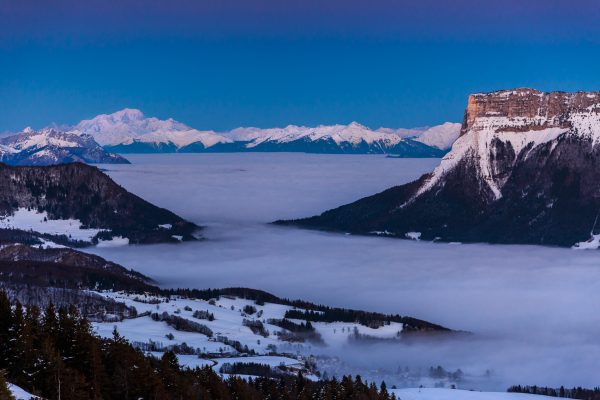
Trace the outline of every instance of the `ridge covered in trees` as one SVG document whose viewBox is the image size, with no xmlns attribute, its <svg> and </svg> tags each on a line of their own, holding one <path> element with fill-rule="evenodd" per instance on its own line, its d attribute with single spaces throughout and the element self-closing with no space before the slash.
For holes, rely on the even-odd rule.
<svg viewBox="0 0 600 400">
<path fill-rule="evenodd" d="M 403 323 L 406 332 L 432 331 L 443 332 L 454 332 L 450 329 L 430 322 L 407 316 L 391 315 L 381 313 L 349 309 L 332 307 L 301 300 L 291 300 L 279 297 L 264 291 L 255 289 L 238 287 L 216 289 L 173 289 L 161 290 L 162 295 L 178 295 L 184 297 L 208 300 L 222 296 L 233 296 L 255 301 L 259 306 L 266 302 L 298 308 L 303 310 L 288 310 L 284 318 L 299 319 L 316 322 L 342 322 L 357 323 L 375 328 L 394 322 Z"/>
<path fill-rule="evenodd" d="M 88 320 L 80 315 L 74 306 L 57 309 L 51 304 L 42 312 L 37 306 L 23 306 L 18 302 L 12 306 L 5 292 L 0 291 L 0 370 L 6 371 L 6 379 L 34 394 L 49 399 L 73 400 L 94 399 L 170 399 L 243 400 L 278 399 L 285 400 L 316 399 L 390 400 L 395 398 L 393 394 L 389 394 L 384 383 L 379 387 L 362 381 L 361 377 L 313 381 L 304 378 L 301 374 L 284 376 L 273 379 L 261 377 L 244 379 L 234 376 L 225 380 L 210 368 L 183 369 L 178 363 L 176 355 L 172 352 L 165 352 L 161 360 L 145 356 L 143 352 L 135 348 L 115 331 L 112 339 L 103 339 L 93 335 Z"/>
<path fill-rule="evenodd" d="M 42 239 L 47 239 L 57 243 L 79 246 L 97 244 L 99 240 L 108 240 L 118 236 L 129 239 L 129 243 L 176 243 L 180 241 L 173 235 L 180 236 L 182 240 L 195 240 L 195 233 L 201 228 L 164 208 L 158 207 L 127 191 L 99 169 L 79 162 L 47 166 L 23 166 L 15 167 L 0 163 L 0 185 L 3 189 L 0 193 L 0 212 L 4 215 L 12 215 L 17 209 L 25 209 L 33 212 L 44 213 L 48 220 L 60 220 L 75 219 L 80 221 L 83 228 L 99 229 L 98 233 L 89 241 L 74 240 L 66 235 L 47 234 L 19 229 L 0 229 L 0 238 L 2 244 L 19 242 L 27 244 L 42 244 Z"/>
</svg>

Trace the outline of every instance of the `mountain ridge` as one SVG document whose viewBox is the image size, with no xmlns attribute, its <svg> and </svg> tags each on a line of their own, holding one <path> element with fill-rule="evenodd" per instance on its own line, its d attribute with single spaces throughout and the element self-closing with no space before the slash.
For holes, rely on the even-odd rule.
<svg viewBox="0 0 600 400">
<path fill-rule="evenodd" d="M 522 88 L 470 95 L 460 136 L 450 151 L 433 171 L 408 184 L 395 187 L 311 218 L 279 222 L 313 228 L 364 234 L 381 234 L 393 237 L 444 241 L 537 244 L 564 246 L 591 247 L 598 242 L 598 228 L 595 223 L 600 212 L 600 128 L 600 92 L 544 92 Z"/>
<path fill-rule="evenodd" d="M 152 117 L 147 117 L 138 109 L 125 109 L 111 114 L 102 114 L 88 120 L 84 120 L 71 128 L 72 132 L 92 135 L 106 150 L 120 153 L 227 152 L 249 152 L 298 151 L 316 153 L 345 153 L 356 154 L 371 153 L 382 154 L 393 153 L 410 157 L 441 157 L 458 135 L 460 124 L 446 123 L 432 128 L 414 129 L 390 129 L 382 128 L 374 130 L 355 122 L 345 125 L 321 125 L 314 127 L 291 125 L 281 128 L 268 128 L 240 127 L 227 132 L 201 131 L 172 119 L 162 120 Z"/>
<path fill-rule="evenodd" d="M 183 240 L 194 240 L 194 232 L 200 228 L 167 210 L 157 207 L 124 189 L 97 168 L 79 162 L 48 166 L 10 166 L 0 163 L 0 185 L 4 190 L 0 192 L 0 242 L 19 242 L 30 244 L 53 246 L 57 245 L 84 246 L 93 244 L 108 245 L 139 243 L 179 242 Z"/>
<path fill-rule="evenodd" d="M 12 165 L 48 165 L 72 162 L 101 163 L 108 163 L 125 164 L 130 162 L 119 155 L 110 153 L 104 149 L 89 135 L 61 131 L 53 128 L 46 128 L 36 131 L 28 127 L 20 133 L 0 138 L 0 162 Z"/>
</svg>

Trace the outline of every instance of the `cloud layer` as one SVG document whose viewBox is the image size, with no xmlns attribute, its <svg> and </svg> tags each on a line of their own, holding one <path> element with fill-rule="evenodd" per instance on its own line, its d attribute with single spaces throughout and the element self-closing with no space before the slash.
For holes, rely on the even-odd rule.
<svg viewBox="0 0 600 400">
<path fill-rule="evenodd" d="M 600 357 L 600 316 L 597 312 L 597 294 L 600 287 L 599 253 L 530 246 L 451 245 L 343 235 L 268 226 L 264 223 L 275 219 L 307 216 L 412 179 L 432 168 L 436 161 L 387 159 L 377 156 L 327 156 L 296 154 L 134 156 L 132 166 L 109 166 L 111 176 L 133 192 L 206 226 L 207 241 L 173 246 L 165 245 L 93 250 L 99 254 L 154 277 L 166 287 L 188 286 L 199 287 L 247 286 L 263 289 L 284 297 L 305 299 L 332 305 L 411 315 L 454 328 L 472 331 L 476 334 L 467 340 L 416 344 L 410 346 L 382 345 L 365 349 L 346 349 L 341 356 L 353 366 L 395 368 L 406 365 L 426 367 L 439 364 L 449 369 L 460 368 L 476 377 L 491 369 L 494 378 L 480 383 L 479 387 L 503 390 L 510 384 L 567 385 L 596 386 L 597 361 Z"/>
</svg>

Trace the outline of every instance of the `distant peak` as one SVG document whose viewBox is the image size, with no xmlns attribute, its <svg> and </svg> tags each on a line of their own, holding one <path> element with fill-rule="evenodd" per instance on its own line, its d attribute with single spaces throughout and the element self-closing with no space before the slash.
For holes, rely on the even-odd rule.
<svg viewBox="0 0 600 400">
<path fill-rule="evenodd" d="M 141 120 L 145 117 L 144 116 L 143 112 L 138 109 L 136 109 L 126 108 L 109 115 L 116 119 L 121 120 L 125 122 L 131 120 Z"/>
<path fill-rule="evenodd" d="M 369 129 L 364 125 L 355 121 L 354 121 L 349 124 L 348 123 L 348 127 L 353 127 L 365 129 Z"/>
<path fill-rule="evenodd" d="M 24 134 L 25 133 L 30 133 L 34 132 L 33 128 L 29 126 L 23 129 Z"/>
</svg>

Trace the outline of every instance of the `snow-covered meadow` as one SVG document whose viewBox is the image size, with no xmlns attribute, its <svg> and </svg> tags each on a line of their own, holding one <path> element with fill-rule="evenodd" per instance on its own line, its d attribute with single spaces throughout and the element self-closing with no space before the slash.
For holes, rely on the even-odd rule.
<svg viewBox="0 0 600 400">
<path fill-rule="evenodd" d="M 115 330 L 134 344 L 156 357 L 162 357 L 162 352 L 175 346 L 188 349 L 185 354 L 177 355 L 181 364 L 190 367 L 211 366 L 218 372 L 225 363 L 259 363 L 275 368 L 281 365 L 299 370 L 304 368 L 305 360 L 313 355 L 337 354 L 347 347 L 355 334 L 365 335 L 370 338 L 397 339 L 403 328 L 402 324 L 393 322 L 376 329 L 355 323 L 326 322 L 313 322 L 312 326 L 319 340 L 285 340 L 282 335 L 291 333 L 273 323 L 285 318 L 285 313 L 294 307 L 269 302 L 257 304 L 253 301 L 230 296 L 221 296 L 210 301 L 175 297 L 170 298 L 111 292 L 96 292 L 96 294 L 116 300 L 136 309 L 139 314 L 137 318 L 106 322 L 93 322 L 93 329 L 100 337 L 112 337 Z M 153 313 L 184 319 L 192 324 L 200 324 L 207 328 L 208 334 L 177 329 L 165 321 L 152 318 Z M 245 350 L 242 354 L 226 341 L 237 341 Z M 260 324 L 262 330 L 254 331 L 247 325 L 247 321 Z M 287 319 L 296 324 L 306 323 L 300 320 Z M 200 319 L 196 312 L 204 314 Z M 305 375 L 313 375 L 307 369 Z"/>
<path fill-rule="evenodd" d="M 193 243 L 89 249 L 100 255 L 151 276 L 166 287 L 209 287 L 246 286 L 266 290 L 282 297 L 299 298 L 330 305 L 409 315 L 475 333 L 467 339 L 429 343 L 369 345 L 368 349 L 345 346 L 328 354 L 340 358 L 350 371 L 377 371 L 383 376 L 399 367 L 424 368 L 440 365 L 449 370 L 461 369 L 479 380 L 473 380 L 475 387 L 502 391 L 512 384 L 531 384 L 554 386 L 596 386 L 600 345 L 597 340 L 600 329 L 597 295 L 600 282 L 600 252 L 528 246 L 452 245 L 372 237 L 360 237 L 271 226 L 266 223 L 278 219 L 308 216 L 413 179 L 433 169 L 439 161 L 434 159 L 389 159 L 382 156 L 346 156 L 291 154 L 177 154 L 131 156 L 132 165 L 104 165 L 109 174 L 127 189 L 206 227 L 204 234 L 207 240 Z"/>
<path fill-rule="evenodd" d="M 74 219 L 51 219 L 46 212 L 39 212 L 36 210 L 29 210 L 25 208 L 19 208 L 11 215 L 4 215 L 0 216 L 0 228 L 7 229 L 20 229 L 26 231 L 32 231 L 44 234 L 57 235 L 63 235 L 67 237 L 71 240 L 90 242 L 103 229 L 83 228 L 81 221 Z"/>
</svg>

